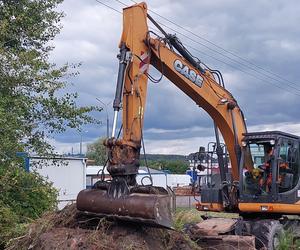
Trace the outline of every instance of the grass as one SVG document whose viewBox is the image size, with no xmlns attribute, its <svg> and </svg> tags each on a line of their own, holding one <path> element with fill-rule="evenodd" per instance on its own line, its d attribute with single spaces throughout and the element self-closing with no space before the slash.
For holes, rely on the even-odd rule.
<svg viewBox="0 0 300 250">
<path fill-rule="evenodd" d="M 296 237 L 294 232 L 291 230 L 285 230 L 281 235 L 279 239 L 279 245 L 277 249 L 278 250 L 293 250 L 300 249 L 300 241 L 299 237 Z"/>
</svg>

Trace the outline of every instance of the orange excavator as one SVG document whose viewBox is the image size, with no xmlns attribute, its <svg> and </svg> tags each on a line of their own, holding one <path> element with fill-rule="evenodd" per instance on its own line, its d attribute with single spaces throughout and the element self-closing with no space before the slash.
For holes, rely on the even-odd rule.
<svg viewBox="0 0 300 250">
<path fill-rule="evenodd" d="M 221 180 L 221 185 L 201 187 L 201 202 L 197 202 L 197 209 L 204 211 L 232 212 L 239 213 L 242 219 L 235 221 L 235 233 L 255 235 L 269 249 L 273 249 L 278 242 L 279 233 L 285 222 L 291 223 L 285 215 L 300 215 L 300 182 L 299 177 L 300 157 L 299 152 L 300 137 L 283 132 L 275 131 L 248 133 L 243 114 L 232 94 L 224 86 L 221 73 L 217 70 L 212 70 L 191 54 L 175 35 L 168 34 L 161 27 L 147 12 L 147 6 L 144 2 L 123 9 L 123 30 L 120 43 L 119 68 L 114 103 L 114 116 L 112 134 L 105 142 L 109 155 L 107 163 L 107 169 L 112 178 L 110 182 L 103 179 L 96 183 L 91 190 L 84 190 L 79 193 L 77 200 L 77 208 L 81 211 L 131 221 L 136 221 L 156 226 L 171 228 L 172 224 L 171 205 L 169 192 L 163 188 L 150 185 L 137 185 L 136 178 L 140 164 L 140 152 L 143 141 L 143 129 L 148 79 L 155 80 L 148 72 L 149 66 L 153 66 L 210 115 L 214 122 L 216 134 L 220 131 L 226 145 L 231 165 L 231 172 L 224 164 L 219 139 L 217 141 L 217 149 Z M 162 37 L 148 28 L 148 19 L 163 35 Z M 118 113 L 122 110 L 122 126 L 117 130 Z"/>
</svg>

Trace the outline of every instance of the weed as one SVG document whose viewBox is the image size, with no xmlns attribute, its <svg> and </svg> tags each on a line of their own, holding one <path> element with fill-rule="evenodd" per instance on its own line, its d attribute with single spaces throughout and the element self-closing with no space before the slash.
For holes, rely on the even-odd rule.
<svg viewBox="0 0 300 250">
<path fill-rule="evenodd" d="M 295 234 L 292 230 L 285 230 L 281 235 L 279 239 L 279 244 L 277 248 L 277 250 L 293 250 L 300 249 L 300 240 Z"/>
</svg>

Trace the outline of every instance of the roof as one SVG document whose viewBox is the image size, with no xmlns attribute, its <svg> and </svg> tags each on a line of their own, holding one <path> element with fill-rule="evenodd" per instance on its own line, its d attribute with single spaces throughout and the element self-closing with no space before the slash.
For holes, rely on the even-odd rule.
<svg viewBox="0 0 300 250">
<path fill-rule="evenodd" d="M 99 171 L 99 175 L 100 174 L 103 168 L 103 166 L 99 166 L 93 165 L 95 166 L 87 166 L 86 169 L 86 175 L 97 175 Z M 110 174 L 109 173 L 105 167 L 104 173 L 106 174 Z"/>
<path fill-rule="evenodd" d="M 255 139 L 276 139 L 279 137 L 285 137 L 300 140 L 300 137 L 296 135 L 291 134 L 279 131 L 264 131 L 260 132 L 256 132 L 244 133 L 243 135 L 248 138 L 244 138 L 248 140 Z"/>
<path fill-rule="evenodd" d="M 160 170 L 149 168 L 150 173 L 153 174 L 165 174 L 165 172 Z M 147 173 L 148 175 L 148 168 L 144 166 L 140 166 L 142 167 L 139 167 L 139 173 Z"/>
<path fill-rule="evenodd" d="M 32 159 L 36 159 L 53 160 L 85 160 L 89 159 L 85 157 L 80 157 L 64 156 L 57 156 L 59 155 L 51 156 L 31 156 L 30 154 L 29 158 Z"/>
<path fill-rule="evenodd" d="M 102 172 L 103 166 L 98 166 L 94 165 L 92 166 L 87 166 L 86 169 L 86 175 L 97 175 L 98 171 L 100 174 L 101 170 Z M 143 175 L 144 174 L 148 174 L 148 172 L 147 167 L 142 166 L 142 167 L 139 168 L 138 172 Z M 165 172 L 158 170 L 150 168 L 149 169 L 151 174 L 165 174 Z M 104 173 L 106 174 L 110 174 L 109 173 L 105 167 Z"/>
</svg>

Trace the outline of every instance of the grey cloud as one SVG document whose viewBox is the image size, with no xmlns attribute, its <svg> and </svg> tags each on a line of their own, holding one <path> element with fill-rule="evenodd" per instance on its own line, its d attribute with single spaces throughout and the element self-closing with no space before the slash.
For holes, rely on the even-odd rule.
<svg viewBox="0 0 300 250">
<path fill-rule="evenodd" d="M 296 88 L 300 89 L 299 78 L 300 52 L 300 37 L 299 14 L 300 6 L 298 1 L 241 1 L 234 0 L 224 1 L 220 0 L 186 1 L 169 1 L 148 0 L 148 7 L 155 11 L 211 41 L 268 70 L 272 70 L 284 78 L 297 83 Z M 97 104 L 96 97 L 102 100 L 113 100 L 118 67 L 116 56 L 122 27 L 122 16 L 93 1 L 84 1 L 66 0 L 62 7 L 66 14 L 64 21 L 64 28 L 58 38 L 54 42 L 57 48 L 52 57 L 57 63 L 70 62 L 83 62 L 80 76 L 75 80 L 72 89 L 80 93 L 79 104 Z M 266 79 L 264 83 L 236 69 L 215 60 L 211 57 L 192 50 L 190 51 L 213 68 L 217 68 L 222 71 L 228 88 L 238 101 L 245 114 L 248 124 L 252 127 L 273 124 L 280 124 L 287 122 L 300 123 L 299 107 L 300 101 L 299 97 L 270 85 L 266 81 L 274 82 L 284 89 L 288 88 L 291 92 L 295 92 L 286 81 L 277 82 L 233 62 L 184 37 L 178 35 L 184 43 L 192 45 L 204 53 L 214 56 L 248 72 L 260 78 Z M 145 116 L 145 139 L 156 145 L 153 141 L 158 139 L 173 140 L 181 140 L 195 136 L 212 136 L 212 120 L 203 110 L 195 105 L 192 101 L 166 80 L 156 85 L 149 83 L 149 91 Z M 87 140 L 95 138 L 106 133 L 105 125 L 97 127 L 90 124 L 88 128 Z M 57 136 L 57 140 L 66 142 L 75 141 L 72 130 L 64 135 Z M 178 30 L 180 29 L 151 13 L 154 18 Z M 113 1 L 104 1 L 120 10 L 122 6 Z M 152 129 L 165 129 L 165 133 L 154 133 Z M 196 40 L 199 40 L 183 30 L 179 31 Z M 105 113 L 96 115 L 105 122 Z M 193 127 L 204 128 L 200 131 L 192 131 Z M 200 40 L 199 41 L 211 47 L 212 45 Z M 233 55 L 220 51 L 228 56 Z M 125 1 L 128 5 L 132 1 Z"/>
</svg>

